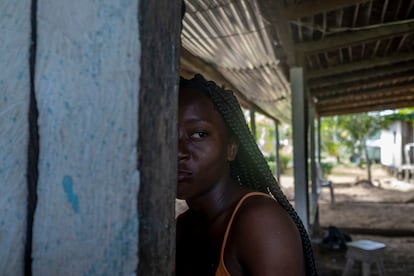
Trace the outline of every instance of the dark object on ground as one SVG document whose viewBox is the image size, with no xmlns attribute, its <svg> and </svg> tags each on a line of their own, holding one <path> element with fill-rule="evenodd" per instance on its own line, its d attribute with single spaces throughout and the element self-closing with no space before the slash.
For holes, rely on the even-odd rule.
<svg viewBox="0 0 414 276">
<path fill-rule="evenodd" d="M 340 231 L 337 227 L 333 226 L 329 226 L 327 234 L 323 239 L 321 245 L 321 246 L 327 249 L 339 251 L 340 250 L 344 250 L 347 248 L 346 243 L 352 241 L 352 238 L 347 233 L 343 232 Z"/>
</svg>

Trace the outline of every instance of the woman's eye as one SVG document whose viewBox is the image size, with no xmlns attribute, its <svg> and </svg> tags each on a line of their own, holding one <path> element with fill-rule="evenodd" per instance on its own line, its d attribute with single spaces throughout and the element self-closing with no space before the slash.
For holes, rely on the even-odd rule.
<svg viewBox="0 0 414 276">
<path fill-rule="evenodd" d="M 196 132 L 191 135 L 191 138 L 203 138 L 207 136 L 207 133 L 202 131 L 198 131 L 200 132 Z"/>
</svg>

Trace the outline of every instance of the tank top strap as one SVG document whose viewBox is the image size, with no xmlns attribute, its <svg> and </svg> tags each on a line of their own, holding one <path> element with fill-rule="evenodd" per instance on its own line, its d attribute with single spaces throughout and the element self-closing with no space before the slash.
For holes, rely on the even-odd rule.
<svg viewBox="0 0 414 276">
<path fill-rule="evenodd" d="M 221 276 L 230 275 L 224 263 L 224 252 L 231 227 L 232 223 L 237 212 L 240 207 L 247 198 L 258 195 L 264 196 L 272 198 L 270 195 L 262 192 L 250 192 L 243 196 L 239 201 L 234 209 L 227 226 L 224 236 L 221 248 L 219 265 L 216 271 L 216 276 Z"/>
</svg>

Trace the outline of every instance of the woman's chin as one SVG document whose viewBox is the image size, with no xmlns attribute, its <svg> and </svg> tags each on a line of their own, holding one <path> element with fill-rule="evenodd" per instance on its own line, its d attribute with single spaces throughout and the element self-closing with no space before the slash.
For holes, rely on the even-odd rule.
<svg viewBox="0 0 414 276">
<path fill-rule="evenodd" d="M 182 186 L 182 185 L 179 184 L 181 183 L 178 183 L 177 188 L 176 194 L 176 198 L 182 200 L 186 200 L 186 194 Z"/>
</svg>

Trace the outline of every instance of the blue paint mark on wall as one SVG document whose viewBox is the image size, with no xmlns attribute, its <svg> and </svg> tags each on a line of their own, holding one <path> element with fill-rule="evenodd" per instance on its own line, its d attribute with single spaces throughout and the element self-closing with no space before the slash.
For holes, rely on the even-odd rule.
<svg viewBox="0 0 414 276">
<path fill-rule="evenodd" d="M 75 213 L 79 213 L 79 204 L 78 197 L 73 191 L 73 181 L 71 176 L 65 175 L 63 178 L 63 182 L 62 182 L 66 197 L 68 201 L 71 205 L 73 210 Z"/>
</svg>

